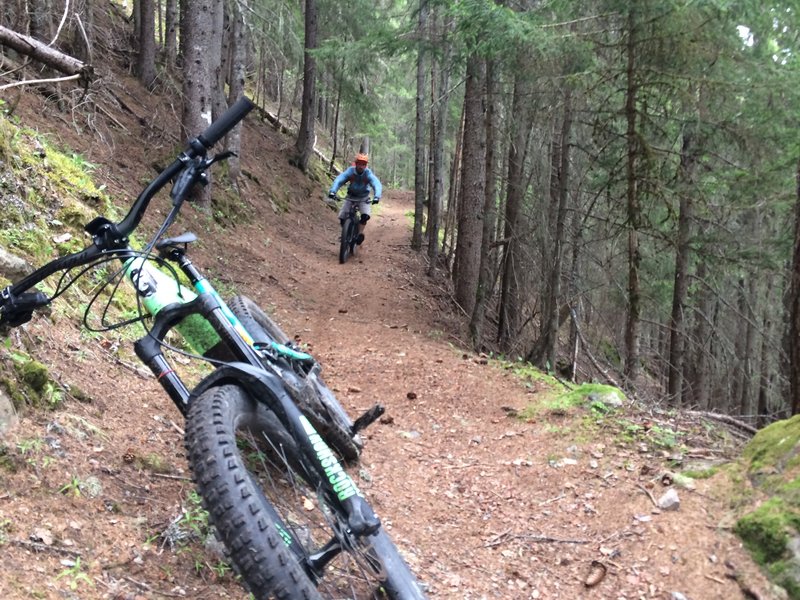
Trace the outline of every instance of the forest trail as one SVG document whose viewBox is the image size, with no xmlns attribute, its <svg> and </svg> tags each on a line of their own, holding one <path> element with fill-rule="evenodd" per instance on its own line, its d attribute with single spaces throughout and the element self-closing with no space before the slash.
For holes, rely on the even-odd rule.
<svg viewBox="0 0 800 600">
<path fill-rule="evenodd" d="M 498 365 L 464 350 L 452 332 L 459 330 L 443 287 L 427 276 L 422 256 L 410 250 L 412 193 L 389 191 L 366 228 L 366 242 L 345 265 L 338 264 L 338 224 L 333 212 L 306 218 L 307 234 L 276 236 L 268 253 L 286 269 L 272 270 L 261 302 L 275 309 L 274 315 L 288 333 L 307 343 L 324 366 L 323 375 L 353 417 L 379 401 L 388 408 L 384 418 L 369 429 L 360 484 L 434 598 L 461 600 L 484 598 L 669 598 L 674 591 L 696 600 L 745 598 L 733 573 L 747 586 L 766 587 L 737 539 L 724 526 L 724 508 L 714 500 L 714 480 L 699 482 L 695 490 L 679 490 L 681 505 L 677 512 L 656 510 L 651 499 L 667 491 L 660 484 L 668 453 L 645 444 L 625 444 L 615 437 L 617 429 L 585 426 L 583 412 L 544 416 L 527 422 L 509 417 L 539 397 L 536 384 L 529 387 Z M 608 571 L 603 581 L 588 589 L 584 583 L 595 561 L 601 561 Z"/>
</svg>

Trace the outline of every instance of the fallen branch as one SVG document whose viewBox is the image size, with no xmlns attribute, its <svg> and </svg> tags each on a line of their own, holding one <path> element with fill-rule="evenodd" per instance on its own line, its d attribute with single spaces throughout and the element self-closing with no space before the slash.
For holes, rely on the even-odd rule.
<svg viewBox="0 0 800 600">
<path fill-rule="evenodd" d="M 732 425 L 737 428 L 750 434 L 755 435 L 758 430 L 754 427 L 729 415 L 704 411 L 684 411 L 686 415 L 696 416 L 713 420 Z"/>
<path fill-rule="evenodd" d="M 23 540 L 11 540 L 10 543 L 38 552 L 49 552 L 69 556 L 75 558 L 79 558 L 83 555 L 79 552 L 55 546 L 48 545 L 43 543 L 31 542 Z"/>
<path fill-rule="evenodd" d="M 637 483 L 637 487 L 645 493 L 649 498 L 653 504 L 656 508 L 659 508 L 658 504 L 651 492 L 641 485 Z"/>
<path fill-rule="evenodd" d="M 0 45 L 10 48 L 21 54 L 25 55 L 69 76 L 75 76 L 87 83 L 93 76 L 93 67 L 73 57 L 52 48 L 40 41 L 0 25 Z"/>
<path fill-rule="evenodd" d="M 584 540 L 557 538 L 549 536 L 530 534 L 509 534 L 510 529 L 496 535 L 485 543 L 482 547 L 493 547 L 514 539 L 520 539 L 537 543 L 554 543 L 577 544 L 589 544 L 592 540 Z"/>
<path fill-rule="evenodd" d="M 24 85 L 36 85 L 48 83 L 59 83 L 67 81 L 77 80 L 81 78 L 80 74 L 56 78 L 41 79 L 29 80 L 24 80 L 0 86 L 0 91 Z"/>
<path fill-rule="evenodd" d="M 589 346 L 584 338 L 578 322 L 574 308 L 570 308 L 570 316 L 575 326 L 576 332 L 581 342 L 583 348 L 587 356 L 592 364 L 605 379 L 609 384 L 621 389 L 621 387 L 599 364 L 589 350 Z"/>
<path fill-rule="evenodd" d="M 173 480 L 192 482 L 192 480 L 190 477 L 173 475 L 158 473 L 151 473 L 151 476 L 161 478 Z"/>
</svg>

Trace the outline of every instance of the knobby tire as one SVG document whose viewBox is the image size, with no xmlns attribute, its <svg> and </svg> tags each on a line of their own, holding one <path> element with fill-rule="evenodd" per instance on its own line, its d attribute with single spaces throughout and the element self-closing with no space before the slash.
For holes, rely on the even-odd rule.
<svg viewBox="0 0 800 600">
<path fill-rule="evenodd" d="M 342 224 L 342 229 L 339 254 L 339 260 L 340 264 L 344 264 L 350 255 L 354 253 L 355 222 L 353 218 L 348 216 L 344 220 Z"/>
<path fill-rule="evenodd" d="M 192 403 L 187 421 L 186 440 L 189 460 L 197 486 L 210 518 L 244 582 L 256 599 L 305 600 L 349 598 L 355 600 L 390 598 L 398 600 L 424 600 L 425 596 L 395 546 L 382 528 L 374 535 L 358 539 L 347 532 L 341 512 L 330 495 L 321 491 L 322 485 L 305 464 L 295 443 L 267 407 L 253 399 L 239 386 L 231 384 L 207 390 Z M 283 540 L 291 536 L 311 555 L 333 539 L 345 550 L 322 568 L 316 587 L 305 567 L 304 555 L 291 552 Z"/>
<path fill-rule="evenodd" d="M 316 600 L 321 598 L 296 558 L 286 547 L 275 519 L 271 518 L 268 502 L 249 471 L 238 447 L 237 430 L 252 426 L 254 431 L 268 428 L 265 424 L 267 411 L 249 398 L 236 385 L 210 388 L 192 403 L 186 423 L 186 444 L 189 461 L 197 487 L 209 516 L 245 584 L 258 600 L 267 598 Z"/>
</svg>

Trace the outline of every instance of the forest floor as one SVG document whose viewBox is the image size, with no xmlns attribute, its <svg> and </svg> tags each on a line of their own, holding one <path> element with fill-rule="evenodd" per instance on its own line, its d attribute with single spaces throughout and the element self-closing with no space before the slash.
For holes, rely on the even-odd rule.
<svg viewBox="0 0 800 600">
<path fill-rule="evenodd" d="M 389 189 L 366 229 L 366 242 L 346 265 L 337 263 L 338 221 L 322 202 L 323 185 L 311 184 L 285 164 L 289 142 L 263 126 L 247 128 L 244 144 L 248 174 L 243 190 L 251 221 L 220 228 L 190 207 L 174 231 L 193 229 L 201 239 L 189 256 L 222 287 L 250 295 L 321 361 L 326 381 L 353 417 L 380 401 L 388 411 L 368 432 L 358 482 L 432 598 L 457 600 L 537 598 L 592 599 L 688 598 L 698 600 L 777 597 L 731 531 L 732 519 L 724 472 L 678 488 L 671 473 L 736 457 L 737 445 L 722 430 L 686 423 L 665 413 L 645 412 L 631 403 L 605 416 L 584 405 L 558 410 L 544 408 L 559 389 L 518 376 L 499 361 L 471 353 L 463 340 L 464 319 L 450 299 L 446 279 L 427 276 L 425 260 L 409 246 L 413 194 Z M 130 337 L 82 335 L 79 320 L 54 307 L 52 316 L 41 316 L 12 335 L 10 348 L 23 348 L 47 365 L 58 382 L 83 390 L 84 399 L 69 398 L 57 411 L 30 411 L 0 442 L 0 598 L 41 598 L 78 599 L 247 598 L 246 593 L 214 551 L 192 535 L 202 522 L 185 458 L 180 414 L 144 369 L 134 366 Z M 149 159 L 135 137 L 105 153 L 67 127 L 60 130 L 60 139 L 100 165 L 112 192 L 141 186 L 143 171 L 127 171 L 132 161 Z M 681 506 L 664 511 L 655 505 L 669 487 L 676 487 Z M 25 123 L 53 131 L 53 117 L 32 109 Z M 139 99 L 143 120 L 159 120 L 158 99 Z M 275 198 L 291 198 L 286 213 L 274 213 Z M 525 420 L 514 416 L 532 405 L 542 407 Z"/>
</svg>

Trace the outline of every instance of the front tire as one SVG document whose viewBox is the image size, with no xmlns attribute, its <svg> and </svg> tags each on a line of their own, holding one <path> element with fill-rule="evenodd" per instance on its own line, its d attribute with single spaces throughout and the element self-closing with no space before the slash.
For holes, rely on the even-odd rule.
<svg viewBox="0 0 800 600">
<path fill-rule="evenodd" d="M 192 403 L 187 420 L 186 443 L 190 465 L 199 491 L 209 515 L 243 580 L 256 599 L 309 600 L 348 598 L 358 600 L 389 598 L 400 600 L 425 600 L 418 584 L 383 528 L 371 536 L 355 537 L 347 529 L 346 518 L 331 491 L 323 491 L 323 485 L 305 465 L 296 444 L 270 410 L 236 384 L 207 389 Z M 327 551 L 330 559 L 312 572 L 308 558 Z M 330 552 L 331 547 L 340 548 L 339 552 Z"/>
<path fill-rule="evenodd" d="M 283 528 L 274 517 L 274 512 L 252 476 L 240 451 L 237 432 L 253 430 L 249 435 L 259 435 L 270 429 L 268 411 L 246 395 L 241 388 L 231 385 L 209 389 L 198 397 L 191 406 L 187 420 L 186 443 L 190 465 L 199 491 L 209 515 L 242 578 L 257 599 L 284 598 L 316 600 L 321 598 L 297 559 L 284 542 Z"/>
<path fill-rule="evenodd" d="M 339 260 L 340 264 L 344 264 L 352 253 L 354 245 L 352 241 L 354 235 L 353 231 L 355 227 L 354 220 L 350 217 L 343 219 L 339 253 Z"/>
</svg>

